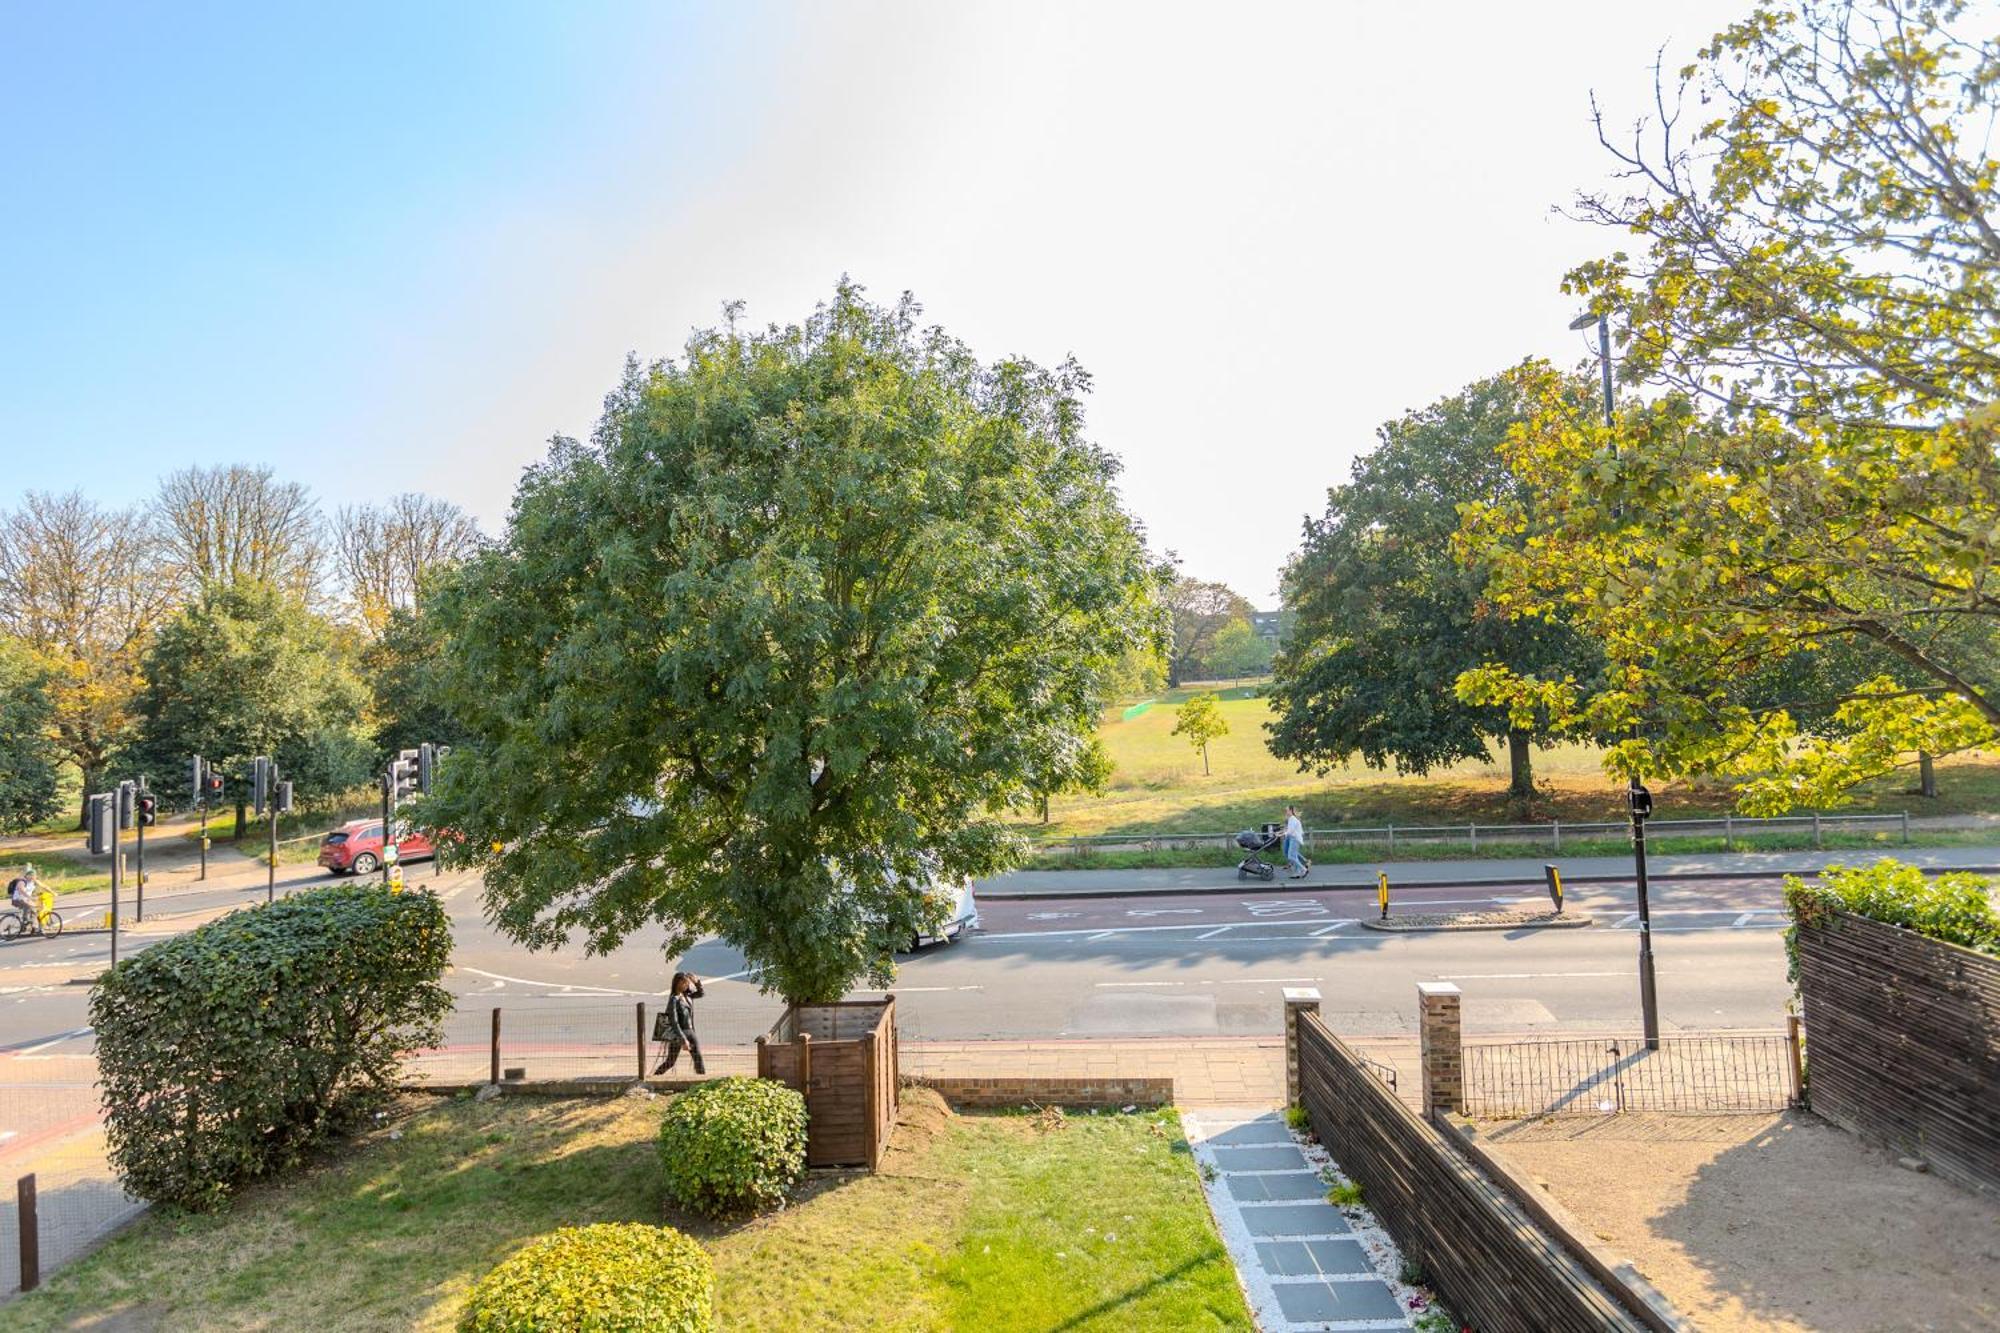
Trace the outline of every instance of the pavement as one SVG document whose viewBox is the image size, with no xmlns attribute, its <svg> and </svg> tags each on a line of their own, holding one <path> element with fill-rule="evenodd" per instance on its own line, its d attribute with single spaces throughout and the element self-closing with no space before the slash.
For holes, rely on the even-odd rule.
<svg viewBox="0 0 2000 1333">
<path fill-rule="evenodd" d="M 1556 864 L 1566 884 L 1630 881 L 1634 872 L 1631 855 L 1614 856 L 1505 858 L 1315 864 L 1306 880 L 1243 881 L 1232 867 L 1111 870 L 1036 870 L 1011 872 L 979 882 L 976 892 L 984 900 L 1004 897 L 1172 895 L 1256 886 L 1275 891 L 1341 889 L 1375 891 L 1380 873 L 1388 874 L 1393 890 L 1400 888 L 1488 886 L 1503 887 L 1541 886 L 1545 881 L 1545 865 Z M 1933 848 L 1886 846 L 1879 851 L 1862 849 L 1681 854 L 1649 857 L 1649 880 L 1752 878 L 1814 875 L 1829 865 L 1852 864 L 1885 855 L 1929 869 L 2000 873 L 2000 845 Z"/>
</svg>

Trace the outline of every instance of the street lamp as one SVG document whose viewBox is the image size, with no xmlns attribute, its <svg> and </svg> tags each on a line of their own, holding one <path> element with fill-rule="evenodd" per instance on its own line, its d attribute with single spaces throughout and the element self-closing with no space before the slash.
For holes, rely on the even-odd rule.
<svg viewBox="0 0 2000 1333">
<path fill-rule="evenodd" d="M 1651 943 L 1645 833 L 1645 824 L 1652 811 L 1652 796 L 1635 772 L 1628 780 L 1628 805 L 1635 862 L 1636 899 L 1639 930 L 1639 975 L 1644 1041 L 1648 1051 L 1660 1048 L 1654 963 Z M 1597 325 L 1602 382 L 1604 418 L 1607 428 L 1614 426 L 1614 397 L 1608 316 L 1586 312 L 1571 320 L 1569 329 L 1579 331 Z M 1611 447 L 1617 451 L 1615 435 Z"/>
</svg>

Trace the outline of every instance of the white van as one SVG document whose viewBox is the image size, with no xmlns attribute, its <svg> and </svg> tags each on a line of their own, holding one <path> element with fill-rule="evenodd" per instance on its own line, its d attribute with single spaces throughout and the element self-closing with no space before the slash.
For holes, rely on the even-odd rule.
<svg viewBox="0 0 2000 1333">
<path fill-rule="evenodd" d="M 952 907 L 935 934 L 914 934 L 906 952 L 914 952 L 927 944 L 943 943 L 953 940 L 966 931 L 978 929 L 980 925 L 972 883 L 968 880 L 956 884 L 933 885 L 933 891 L 952 895 Z"/>
</svg>

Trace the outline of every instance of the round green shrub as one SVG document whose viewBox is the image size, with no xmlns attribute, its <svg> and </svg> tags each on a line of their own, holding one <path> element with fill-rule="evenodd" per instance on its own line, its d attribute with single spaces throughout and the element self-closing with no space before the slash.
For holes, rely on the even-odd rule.
<svg viewBox="0 0 2000 1333">
<path fill-rule="evenodd" d="M 462 1333 L 565 1333 L 584 1330 L 601 1333 L 644 1330 L 648 1333 L 711 1333 L 715 1328 L 713 1268 L 700 1244 L 675 1229 L 635 1223 L 608 1223 L 561 1229 L 540 1238 L 494 1268 L 473 1287 L 458 1323 Z"/>
<path fill-rule="evenodd" d="M 659 1139 L 667 1193 L 685 1208 L 712 1216 L 776 1206 L 804 1174 L 807 1115 L 803 1096 L 783 1083 L 759 1078 L 729 1077 L 708 1082 L 674 1099 L 663 1119 Z"/>
</svg>

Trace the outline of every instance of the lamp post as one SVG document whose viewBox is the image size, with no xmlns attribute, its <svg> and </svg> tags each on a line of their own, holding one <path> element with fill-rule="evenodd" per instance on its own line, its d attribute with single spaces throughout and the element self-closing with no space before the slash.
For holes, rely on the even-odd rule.
<svg viewBox="0 0 2000 1333">
<path fill-rule="evenodd" d="M 1659 1049 L 1659 1031 L 1654 963 L 1651 940 L 1645 833 L 1645 824 L 1652 811 L 1652 796 L 1635 772 L 1630 776 L 1627 796 L 1635 864 L 1636 902 L 1639 931 L 1639 976 L 1644 1042 L 1647 1050 Z M 1568 328 L 1580 332 L 1593 324 L 1597 326 L 1605 424 L 1610 429 L 1616 422 L 1608 316 L 1586 313 L 1572 320 Z M 1616 450 L 1615 434 L 1611 445 Z"/>
</svg>

